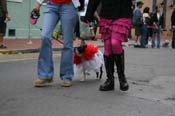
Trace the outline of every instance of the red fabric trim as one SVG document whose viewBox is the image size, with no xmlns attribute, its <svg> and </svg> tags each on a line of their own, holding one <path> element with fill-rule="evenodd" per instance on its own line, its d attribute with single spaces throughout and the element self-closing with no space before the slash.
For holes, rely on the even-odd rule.
<svg viewBox="0 0 175 116">
<path fill-rule="evenodd" d="M 77 54 L 74 54 L 74 64 L 78 65 L 79 64 L 83 61 L 86 61 L 91 60 L 98 51 L 98 48 L 91 44 L 87 44 L 87 46 L 84 53 L 83 53 L 82 57 L 77 56 Z"/>
<path fill-rule="evenodd" d="M 57 4 L 64 4 L 69 3 L 73 0 L 48 0 L 51 2 Z"/>
<path fill-rule="evenodd" d="M 77 65 L 81 63 L 81 59 L 78 55 L 74 53 L 74 64 L 75 64 Z"/>
</svg>

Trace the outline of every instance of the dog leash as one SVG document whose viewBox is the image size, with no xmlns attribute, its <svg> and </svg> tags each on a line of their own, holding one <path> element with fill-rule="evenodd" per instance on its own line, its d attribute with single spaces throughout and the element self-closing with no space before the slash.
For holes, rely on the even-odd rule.
<svg viewBox="0 0 175 116">
<path fill-rule="evenodd" d="M 52 38 L 62 44 L 64 44 L 63 41 L 60 40 L 52 36 Z M 42 31 L 42 28 L 38 27 L 40 26 L 34 25 L 32 26 L 34 26 L 41 31 Z"/>
<path fill-rule="evenodd" d="M 32 11 L 30 17 L 30 21 L 29 19 L 30 24 L 34 26 L 41 31 L 43 31 L 41 30 L 43 29 L 38 26 L 36 24 L 40 16 L 41 15 L 37 15 L 36 11 Z M 54 37 L 53 38 L 53 34 L 52 34 L 52 38 L 59 42 L 59 43 L 64 44 L 63 41 L 60 40 Z"/>
</svg>

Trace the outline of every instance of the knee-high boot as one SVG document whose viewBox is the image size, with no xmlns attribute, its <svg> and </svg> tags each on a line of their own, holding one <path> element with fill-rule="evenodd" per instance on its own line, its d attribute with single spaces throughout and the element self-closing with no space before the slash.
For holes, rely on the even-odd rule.
<svg viewBox="0 0 175 116">
<path fill-rule="evenodd" d="M 104 60 L 105 66 L 107 77 L 107 78 L 104 84 L 100 85 L 100 86 L 99 90 L 102 91 L 107 91 L 114 90 L 114 85 L 115 87 L 114 80 L 114 59 L 113 55 L 105 56 L 104 54 Z"/>
<path fill-rule="evenodd" d="M 128 84 L 124 73 L 125 69 L 124 55 L 124 51 L 122 54 L 116 54 L 115 57 L 115 61 L 117 68 L 118 77 L 120 86 L 120 90 L 125 91 L 127 91 L 129 89 L 129 85 Z"/>
</svg>

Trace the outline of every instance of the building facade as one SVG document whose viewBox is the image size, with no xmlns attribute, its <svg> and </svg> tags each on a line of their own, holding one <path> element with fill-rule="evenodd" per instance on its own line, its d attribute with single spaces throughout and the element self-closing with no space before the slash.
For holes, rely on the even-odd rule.
<svg viewBox="0 0 175 116">
<path fill-rule="evenodd" d="M 6 38 L 22 39 L 29 38 L 39 38 L 40 36 L 40 30 L 42 21 L 42 14 L 41 17 L 39 19 L 38 24 L 37 22 L 36 26 L 32 25 L 29 23 L 30 13 L 36 0 L 8 0 L 7 4 L 8 8 L 9 15 L 11 16 L 11 21 L 10 21 L 7 23 Z M 43 8 L 41 8 L 41 15 L 43 11 Z"/>
<path fill-rule="evenodd" d="M 6 38 L 22 39 L 31 38 L 31 39 L 40 38 L 40 30 L 42 23 L 42 17 L 44 6 L 41 9 L 41 15 L 37 24 L 35 25 L 31 25 L 29 22 L 30 13 L 34 4 L 37 1 L 35 0 L 8 0 L 7 6 L 8 4 L 8 10 L 12 20 L 11 21 L 7 23 Z M 172 8 L 169 7 L 171 3 L 172 0 L 165 0 L 167 1 L 166 6 L 166 30 L 169 30 L 170 28 L 170 19 L 172 11 Z M 147 6 L 149 6 L 151 9 L 152 12 L 152 8 L 156 5 L 160 5 L 160 3 L 164 0 L 141 0 L 145 3 L 144 4 L 143 8 Z"/>
</svg>

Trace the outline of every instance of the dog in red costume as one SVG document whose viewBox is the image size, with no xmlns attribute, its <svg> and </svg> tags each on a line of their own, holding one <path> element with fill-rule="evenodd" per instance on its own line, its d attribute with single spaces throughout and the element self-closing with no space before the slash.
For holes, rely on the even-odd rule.
<svg viewBox="0 0 175 116">
<path fill-rule="evenodd" d="M 80 47 L 75 47 L 74 50 L 74 71 L 75 75 L 81 75 L 82 72 L 83 74 L 83 76 L 80 81 L 85 81 L 86 79 L 86 75 L 89 74 L 89 71 L 95 71 L 97 80 L 102 78 L 103 68 L 102 70 L 103 64 L 103 53 L 96 47 L 92 44 L 85 44 L 85 43 L 79 46 Z"/>
</svg>

